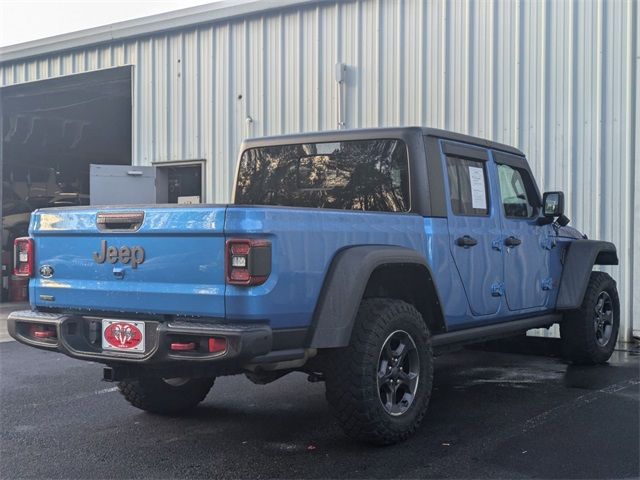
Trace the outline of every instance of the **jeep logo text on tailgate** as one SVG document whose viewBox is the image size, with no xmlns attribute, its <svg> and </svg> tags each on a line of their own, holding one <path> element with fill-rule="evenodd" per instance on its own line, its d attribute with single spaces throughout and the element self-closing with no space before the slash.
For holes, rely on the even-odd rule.
<svg viewBox="0 0 640 480">
<path fill-rule="evenodd" d="M 136 269 L 138 265 L 144 263 L 145 257 L 145 252 L 143 248 L 139 246 L 130 247 L 126 246 L 123 246 L 119 248 L 112 246 L 107 246 L 107 240 L 101 240 L 101 248 L 99 252 L 93 252 L 93 259 L 96 263 L 103 264 L 107 259 L 110 263 L 114 264 L 119 261 L 124 264 L 132 263 L 131 264 L 132 269 Z"/>
</svg>

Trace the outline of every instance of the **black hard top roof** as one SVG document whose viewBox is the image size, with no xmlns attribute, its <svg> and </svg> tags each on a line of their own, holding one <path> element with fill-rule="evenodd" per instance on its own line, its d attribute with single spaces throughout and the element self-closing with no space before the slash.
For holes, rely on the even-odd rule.
<svg viewBox="0 0 640 480">
<path fill-rule="evenodd" d="M 245 139 L 242 149 L 264 146 L 282 145 L 289 143 L 317 143 L 340 139 L 349 140 L 373 138 L 381 138 L 385 135 L 397 137 L 413 133 L 421 133 L 422 135 L 466 143 L 517 155 L 524 156 L 523 152 L 514 147 L 485 139 L 450 131 L 426 127 L 408 126 L 410 127 L 393 127 L 350 129 L 303 133 Z"/>
</svg>

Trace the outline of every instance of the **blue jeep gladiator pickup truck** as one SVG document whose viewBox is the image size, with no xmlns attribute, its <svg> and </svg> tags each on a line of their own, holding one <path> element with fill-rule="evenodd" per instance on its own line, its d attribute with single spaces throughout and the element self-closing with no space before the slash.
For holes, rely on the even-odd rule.
<svg viewBox="0 0 640 480">
<path fill-rule="evenodd" d="M 242 144 L 232 205 L 78 207 L 37 210 L 32 216 L 28 237 L 15 240 L 15 274 L 30 276 L 31 310 L 12 313 L 8 325 L 12 337 L 25 344 L 104 364 L 104 379 L 116 382 L 130 404 L 149 412 L 174 414 L 193 407 L 205 398 L 217 376 L 243 373 L 255 383 L 268 383 L 292 371 L 306 372 L 311 380 L 325 380 L 327 399 L 347 435 L 376 444 L 393 444 L 408 437 L 420 424 L 431 396 L 434 353 L 455 346 L 511 335 L 559 323 L 564 351 L 569 360 L 590 365 L 607 361 L 615 346 L 619 325 L 619 301 L 615 282 L 608 274 L 594 270 L 594 265 L 614 265 L 619 262 L 614 244 L 590 240 L 568 225 L 562 192 L 549 192 L 541 197 L 524 154 L 515 148 L 473 137 L 433 129 L 413 127 L 352 130 L 253 139 Z"/>
</svg>

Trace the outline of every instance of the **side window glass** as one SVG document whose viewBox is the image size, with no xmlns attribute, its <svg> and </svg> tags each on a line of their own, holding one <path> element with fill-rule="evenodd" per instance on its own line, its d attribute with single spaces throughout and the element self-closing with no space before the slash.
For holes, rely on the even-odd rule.
<svg viewBox="0 0 640 480">
<path fill-rule="evenodd" d="M 447 170 L 449 182 L 451 207 L 454 214 L 466 216 L 488 216 L 489 212 L 489 193 L 485 162 L 453 156 L 447 156 Z"/>
<path fill-rule="evenodd" d="M 498 169 L 501 199 L 505 216 L 512 218 L 529 218 L 535 215 L 535 209 L 527 193 L 527 186 L 524 182 L 530 182 L 531 180 L 526 172 L 504 164 L 498 164 Z"/>
</svg>

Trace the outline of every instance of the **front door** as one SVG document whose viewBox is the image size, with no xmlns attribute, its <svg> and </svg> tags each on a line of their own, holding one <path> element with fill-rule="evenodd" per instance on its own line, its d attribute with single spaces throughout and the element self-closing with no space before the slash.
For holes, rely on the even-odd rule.
<svg viewBox="0 0 640 480">
<path fill-rule="evenodd" d="M 501 238 L 501 229 L 499 212 L 491 198 L 488 150 L 459 143 L 441 141 L 443 159 L 447 178 L 449 243 L 453 258 L 461 278 L 473 316 L 494 315 L 499 309 L 503 292 L 503 256 L 501 250 L 494 243 Z"/>
<path fill-rule="evenodd" d="M 550 257 L 551 249 L 555 248 L 555 236 L 550 225 L 540 226 L 536 224 L 541 203 L 540 197 L 524 157 L 497 152 L 493 152 L 499 179 L 503 237 L 504 235 L 504 272 L 506 299 L 509 310 L 515 311 L 545 306 L 550 292 L 559 279 L 552 279 L 550 269 Z"/>
</svg>

